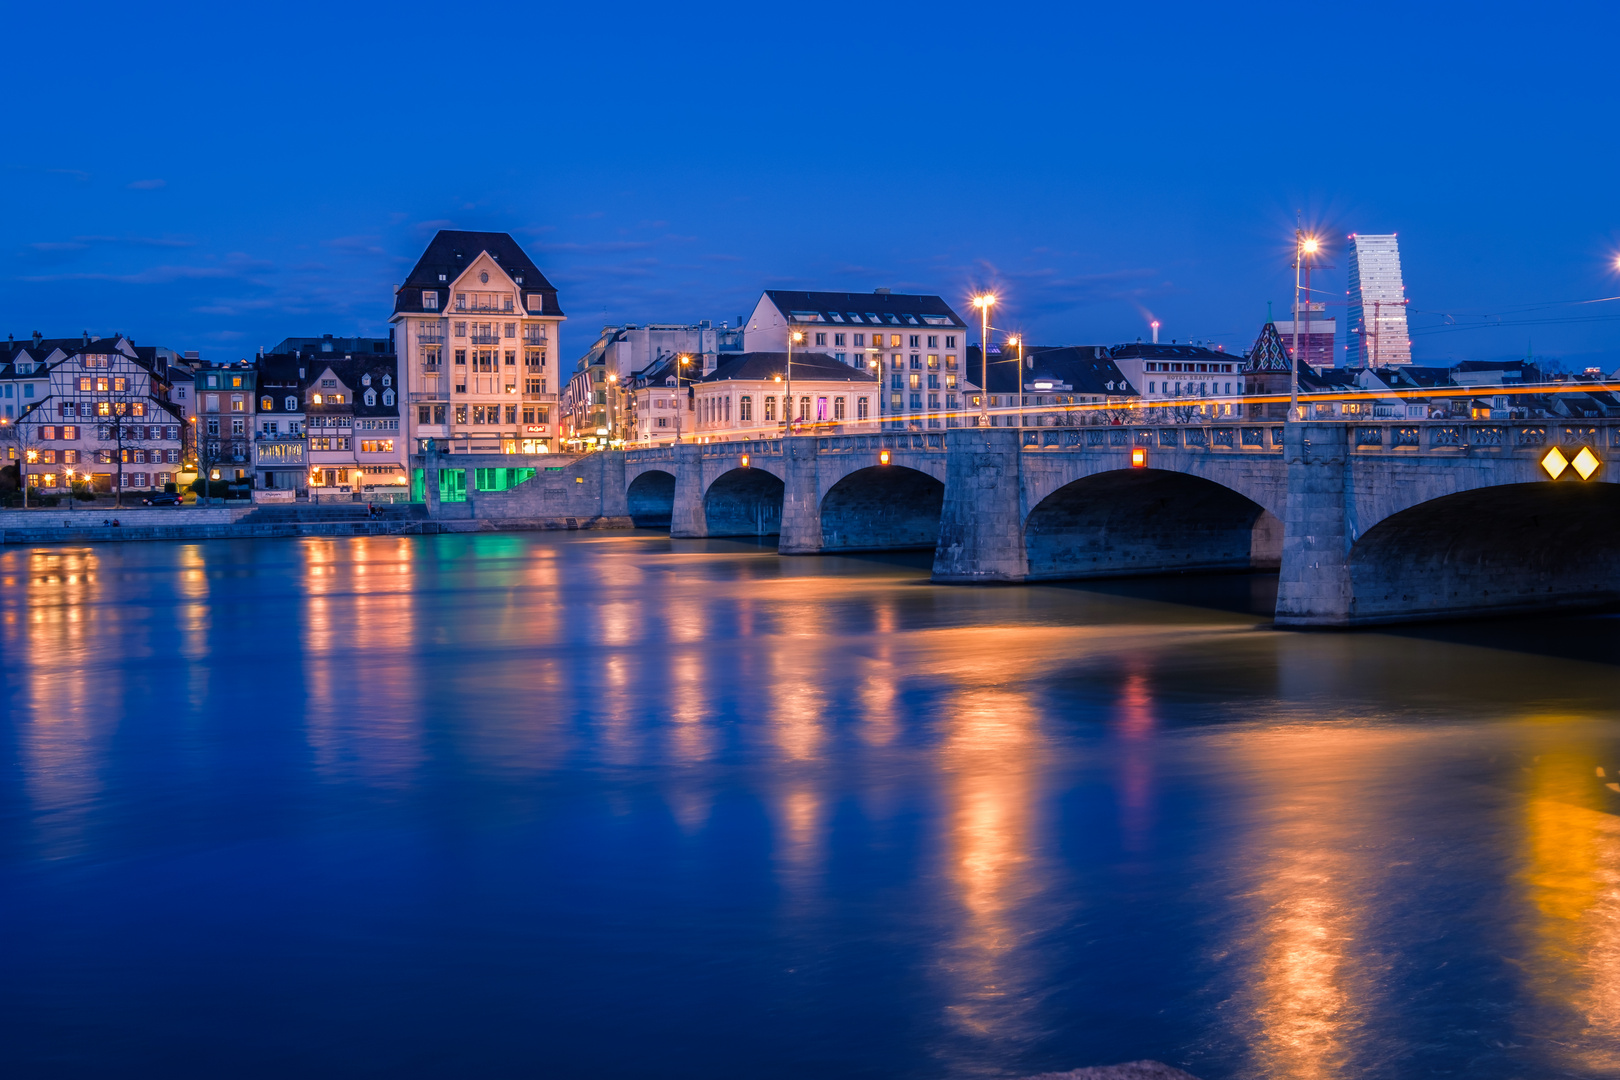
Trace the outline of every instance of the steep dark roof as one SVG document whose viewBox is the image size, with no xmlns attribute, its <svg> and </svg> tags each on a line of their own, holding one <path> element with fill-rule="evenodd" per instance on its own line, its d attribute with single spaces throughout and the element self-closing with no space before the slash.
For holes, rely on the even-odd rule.
<svg viewBox="0 0 1620 1080">
<path fill-rule="evenodd" d="M 1182 361 L 1213 361 L 1230 362 L 1235 359 L 1233 354 L 1189 344 L 1165 344 L 1138 342 L 1111 346 L 1108 351 L 1114 359 L 1132 359 Z"/>
<path fill-rule="evenodd" d="M 328 368 L 349 391 L 350 401 L 338 406 L 316 405 L 308 403 L 307 393 L 302 395 L 306 403 L 306 411 L 310 416 L 351 414 L 363 418 L 400 416 L 399 399 L 401 394 L 395 358 L 392 354 L 348 360 L 304 359 L 306 376 L 302 383 L 305 391 L 319 392 L 317 381 Z M 365 405 L 365 393 L 369 388 L 376 391 L 376 405 Z M 388 389 L 394 390 L 394 404 L 385 406 L 383 392 Z M 371 375 L 371 386 L 366 386 L 362 378 Z M 389 386 L 383 386 L 383 376 L 389 377 Z"/>
<path fill-rule="evenodd" d="M 794 312 L 814 313 L 820 316 L 820 321 L 833 325 L 846 325 L 858 329 L 864 325 L 880 325 L 896 329 L 904 327 L 924 331 L 930 328 L 964 330 L 967 326 L 941 297 L 932 295 L 888 293 L 850 293 L 764 290 L 779 310 L 791 318 Z M 924 318 L 949 319 L 948 323 L 927 323 Z M 876 324 L 868 316 L 879 316 Z"/>
<path fill-rule="evenodd" d="M 1274 322 L 1268 321 L 1262 328 L 1260 334 L 1248 355 L 1242 370 L 1246 372 L 1275 371 L 1291 371 L 1293 366 L 1292 360 L 1277 330 Z"/>
<path fill-rule="evenodd" d="M 1053 392 L 1108 396 L 1135 396 L 1136 392 L 1114 362 L 1109 350 L 1099 346 L 1074 346 L 1065 348 L 1040 351 L 1031 355 L 1026 349 L 1025 385 L 1035 382 L 1054 382 Z M 1013 356 L 1016 365 L 1016 352 Z"/>
<path fill-rule="evenodd" d="M 520 298 L 516 315 L 527 311 L 527 296 L 537 293 L 543 297 L 543 308 L 538 314 L 561 316 L 556 290 L 512 237 L 506 233 L 439 230 L 403 284 L 396 292 L 396 313 L 422 313 L 421 290 L 438 290 L 440 302 L 436 314 L 449 315 L 449 287 L 485 251 L 509 274 L 519 280 Z"/>
<path fill-rule="evenodd" d="M 787 352 L 748 352 L 737 354 L 721 354 L 716 369 L 708 375 L 692 380 L 699 383 L 734 380 L 768 380 L 777 375 L 786 376 Z M 821 381 L 839 381 L 876 385 L 875 377 L 823 353 L 808 353 L 795 351 L 792 359 L 794 379 Z"/>
<path fill-rule="evenodd" d="M 330 356 L 334 354 L 381 354 L 394 352 L 393 338 L 343 337 L 325 335 L 321 337 L 286 337 L 269 351 L 271 355 L 300 353 Z"/>
</svg>

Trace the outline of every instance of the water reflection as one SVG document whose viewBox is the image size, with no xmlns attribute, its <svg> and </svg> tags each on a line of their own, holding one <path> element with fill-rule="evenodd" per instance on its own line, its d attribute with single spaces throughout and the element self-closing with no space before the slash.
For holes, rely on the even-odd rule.
<svg viewBox="0 0 1620 1080">
<path fill-rule="evenodd" d="M 452 1055 L 470 1071 L 638 1076 L 676 1062 L 695 1075 L 1017 1075 L 1148 1055 L 1189 1065 L 1205 1079 L 1601 1076 L 1620 1073 L 1620 794 L 1616 664 L 1592 661 L 1617 635 L 1600 620 L 1538 627 L 1539 651 L 1516 650 L 1507 625 L 1463 634 L 1281 635 L 1237 603 L 1256 583 L 1221 578 L 1215 603 L 1189 607 L 1198 583 L 974 590 L 927 586 L 926 559 L 779 559 L 755 545 L 604 535 L 356 538 L 0 551 L 0 896 L 1 1015 L 9 1054 L 27 1069 L 75 1046 L 100 1073 L 260 1024 L 294 1068 L 402 1072 Z M 1557 634 L 1582 641 L 1586 663 L 1547 656 Z M 306 1031 L 320 1061 L 281 1036 Z"/>
<path fill-rule="evenodd" d="M 1032 1029 L 1029 1007 L 1037 971 L 1022 944 L 1031 927 L 1025 907 L 1040 886 L 1036 869 L 1042 841 L 1036 830 L 1037 808 L 1043 794 L 1036 712 L 1027 695 L 1013 691 L 963 690 L 948 700 L 940 758 L 947 803 L 945 823 L 949 874 L 963 913 L 947 961 L 953 983 L 948 1011 L 954 1023 L 971 1034 L 1003 1040 L 1025 1039 Z"/>
<path fill-rule="evenodd" d="M 1620 1074 L 1620 817 L 1604 811 L 1605 801 L 1596 780 L 1611 771 L 1595 764 L 1592 753 L 1565 746 L 1535 756 L 1530 766 L 1528 790 L 1524 805 L 1524 862 L 1520 877 L 1529 905 L 1529 951 L 1524 964 L 1542 1018 L 1534 1033 L 1557 1047 L 1565 1068 L 1596 1075 Z"/>
</svg>

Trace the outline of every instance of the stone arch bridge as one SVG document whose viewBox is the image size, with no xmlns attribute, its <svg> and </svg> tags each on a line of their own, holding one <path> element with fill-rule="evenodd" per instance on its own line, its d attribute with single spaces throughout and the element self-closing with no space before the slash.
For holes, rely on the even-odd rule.
<svg viewBox="0 0 1620 1080">
<path fill-rule="evenodd" d="M 1124 426 L 1017 430 L 968 428 L 929 433 L 820 436 L 651 448 L 606 455 L 621 458 L 627 512 L 639 525 L 668 525 L 674 537 L 776 536 L 782 553 L 932 548 L 936 583 L 981 583 L 1258 569 L 1280 571 L 1277 623 L 1290 626 L 1336 626 L 1620 603 L 1620 487 L 1606 462 L 1620 447 L 1620 422 L 1311 422 L 1289 424 Z M 1563 460 L 1599 463 L 1586 479 L 1572 464 L 1553 480 L 1541 462 L 1555 447 Z"/>
</svg>

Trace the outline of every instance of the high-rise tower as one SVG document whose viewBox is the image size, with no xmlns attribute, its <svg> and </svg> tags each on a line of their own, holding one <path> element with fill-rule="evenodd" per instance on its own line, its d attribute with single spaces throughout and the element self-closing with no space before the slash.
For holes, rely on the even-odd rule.
<svg viewBox="0 0 1620 1080">
<path fill-rule="evenodd" d="M 1378 367 L 1394 364 L 1410 364 L 1412 360 L 1399 255 L 1396 235 L 1352 235 L 1349 258 L 1348 365 Z"/>
</svg>

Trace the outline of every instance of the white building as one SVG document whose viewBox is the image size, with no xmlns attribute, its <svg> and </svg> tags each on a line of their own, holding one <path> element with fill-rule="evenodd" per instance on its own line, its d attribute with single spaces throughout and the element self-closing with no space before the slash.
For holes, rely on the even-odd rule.
<svg viewBox="0 0 1620 1080">
<path fill-rule="evenodd" d="M 1406 311 L 1406 302 L 1396 235 L 1352 235 L 1349 257 L 1349 305 L 1347 317 L 1348 367 L 1376 367 L 1392 364 L 1410 364 L 1412 359 Z"/>
<path fill-rule="evenodd" d="M 552 449 L 557 435 L 555 411 L 560 377 L 555 367 L 562 314 L 554 288 L 509 234 L 442 230 L 438 232 L 395 296 L 394 340 L 407 399 L 402 417 L 408 451 L 419 452 L 423 438 L 434 439 L 450 452 L 533 452 Z"/>
<path fill-rule="evenodd" d="M 970 382 L 964 365 L 968 327 L 939 295 L 897 294 L 881 288 L 870 294 L 766 290 L 745 322 L 745 347 L 748 352 L 786 352 L 791 333 L 803 334 L 793 348 L 828 354 L 837 360 L 880 377 L 879 418 L 888 429 L 915 430 L 962 426 L 960 413 L 976 385 Z"/>
<path fill-rule="evenodd" d="M 710 373 L 675 376 L 679 355 L 668 357 L 633 380 L 629 395 L 633 402 L 634 429 L 627 437 L 641 446 L 673 441 L 718 442 L 782 436 L 791 417 L 795 433 L 877 431 L 879 388 L 873 375 L 821 352 L 794 352 L 790 399 L 786 351 L 782 352 L 722 353 Z"/>
<path fill-rule="evenodd" d="M 1245 392 L 1244 357 L 1189 344 L 1137 343 L 1112 347 L 1109 351 L 1114 364 L 1136 391 L 1142 407 L 1175 407 L 1188 398 L 1199 400 L 1204 415 L 1242 416 L 1241 399 Z"/>
</svg>

